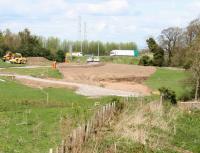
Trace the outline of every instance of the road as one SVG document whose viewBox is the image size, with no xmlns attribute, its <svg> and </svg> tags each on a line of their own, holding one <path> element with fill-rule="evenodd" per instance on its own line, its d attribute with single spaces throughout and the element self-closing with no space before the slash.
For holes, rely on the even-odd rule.
<svg viewBox="0 0 200 153">
<path fill-rule="evenodd" d="M 142 96 L 138 93 L 134 92 L 130 92 L 118 90 L 109 89 L 97 86 L 92 85 L 88 85 L 79 83 L 74 83 L 61 80 L 53 80 L 37 78 L 30 76 L 21 75 L 11 74 L 1 73 L 0 76 L 14 76 L 16 80 L 27 80 L 39 83 L 45 83 L 57 85 L 61 85 L 72 86 L 76 87 L 76 93 L 82 95 L 92 97 L 110 96 L 120 96 L 125 97 L 130 96 L 135 97 Z"/>
</svg>

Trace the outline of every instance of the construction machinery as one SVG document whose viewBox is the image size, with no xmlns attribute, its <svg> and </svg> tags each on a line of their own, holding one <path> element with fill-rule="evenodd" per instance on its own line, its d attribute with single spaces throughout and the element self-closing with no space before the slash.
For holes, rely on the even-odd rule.
<svg viewBox="0 0 200 153">
<path fill-rule="evenodd" d="M 13 53 L 9 51 L 8 51 L 4 57 L 3 56 L 3 61 L 6 62 L 13 64 L 26 64 L 27 60 L 27 59 L 23 57 L 20 53 Z"/>
</svg>

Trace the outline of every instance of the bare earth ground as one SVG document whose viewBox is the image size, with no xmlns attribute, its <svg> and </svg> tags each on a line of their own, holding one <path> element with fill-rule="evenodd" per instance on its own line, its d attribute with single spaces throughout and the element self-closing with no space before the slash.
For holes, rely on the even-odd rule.
<svg viewBox="0 0 200 153">
<path fill-rule="evenodd" d="M 152 92 L 147 86 L 143 85 L 143 81 L 156 71 L 156 68 L 152 67 L 146 67 L 133 65 L 113 64 L 106 64 L 102 63 L 98 64 L 90 64 L 80 65 L 68 64 L 64 63 L 62 64 L 58 64 L 58 68 L 65 78 L 61 80 L 49 79 L 45 79 L 35 78 L 30 76 L 26 76 L 13 74 L 0 74 L 0 76 L 15 76 L 15 80 L 16 79 L 25 84 L 34 87 L 44 88 L 47 87 L 65 87 L 76 90 L 77 93 L 83 95 L 92 97 L 107 96 L 111 95 L 122 96 L 139 96 L 148 95 Z M 31 58 L 29 63 L 33 63 L 33 66 L 29 66 L 21 67 L 19 68 L 33 68 L 42 67 L 39 63 L 43 61 L 43 59 L 37 58 L 33 58 L 33 62 Z M 39 64 L 41 66 L 36 66 L 35 64 Z"/>
<path fill-rule="evenodd" d="M 58 65 L 58 68 L 63 75 L 65 81 L 80 83 L 99 86 L 102 87 L 110 89 L 126 91 L 131 92 L 136 92 L 143 95 L 149 95 L 151 91 L 148 87 L 142 84 L 145 79 L 146 79 L 156 71 L 156 67 L 147 67 L 134 65 L 114 64 L 107 64 L 85 65 L 75 65 L 67 64 L 63 63 Z"/>
<path fill-rule="evenodd" d="M 27 57 L 27 65 L 35 65 L 39 66 L 37 65 L 44 66 L 48 66 L 46 65 L 50 66 L 52 63 L 53 62 L 48 60 L 48 59 L 41 57 Z"/>
</svg>

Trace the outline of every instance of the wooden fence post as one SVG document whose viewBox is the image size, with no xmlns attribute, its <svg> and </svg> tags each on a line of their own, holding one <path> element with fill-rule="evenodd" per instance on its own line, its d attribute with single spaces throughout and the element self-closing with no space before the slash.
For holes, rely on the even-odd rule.
<svg viewBox="0 0 200 153">
<path fill-rule="evenodd" d="M 103 106 L 102 111 L 102 122 L 101 127 L 103 125 L 105 118 L 104 114 L 105 116 L 105 106 Z"/>
<path fill-rule="evenodd" d="M 89 121 L 88 121 L 85 127 L 85 140 L 86 142 L 89 136 L 89 130 L 90 126 L 89 128 L 90 124 L 89 126 Z"/>
<path fill-rule="evenodd" d="M 62 140 L 61 147 L 60 146 L 61 152 L 61 153 L 65 153 L 64 150 L 64 140 Z"/>
<path fill-rule="evenodd" d="M 75 152 L 76 146 L 76 140 L 77 142 L 76 137 L 76 130 L 73 130 L 72 137 L 72 143 L 71 148 L 72 152 Z"/>
<path fill-rule="evenodd" d="M 53 153 L 53 149 L 51 148 L 49 151 L 49 153 Z"/>
<path fill-rule="evenodd" d="M 71 151 L 72 151 L 72 150 L 73 146 L 72 148 L 73 142 L 73 136 L 74 135 L 70 134 L 69 139 L 69 143 L 68 150 Z"/>
<path fill-rule="evenodd" d="M 56 153 L 59 153 L 59 149 L 60 148 L 56 147 Z"/>
<path fill-rule="evenodd" d="M 80 151 L 82 144 L 86 141 L 87 141 L 91 134 L 95 137 L 96 137 L 95 134 L 97 133 L 98 129 L 105 125 L 110 123 L 110 118 L 111 120 L 114 115 L 116 110 L 116 102 L 111 103 L 107 104 L 99 109 L 91 119 L 91 120 L 84 124 L 85 125 L 80 126 L 72 131 L 72 132 L 68 137 L 67 139 L 63 140 L 62 141 L 61 145 L 54 150 L 52 149 L 49 150 L 49 153 L 68 153 L 68 152 L 72 153 L 76 153 Z M 127 100 L 128 102 L 128 99 Z"/>
</svg>

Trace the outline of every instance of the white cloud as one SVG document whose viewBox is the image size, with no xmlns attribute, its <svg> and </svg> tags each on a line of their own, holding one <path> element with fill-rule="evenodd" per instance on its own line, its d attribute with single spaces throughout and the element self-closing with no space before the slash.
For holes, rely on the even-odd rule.
<svg viewBox="0 0 200 153">
<path fill-rule="evenodd" d="M 111 13 L 116 13 L 122 11 L 123 11 L 128 8 L 128 1 L 126 0 L 108 0 L 108 1 L 96 4 L 88 4 L 87 8 L 88 10 L 88 12 L 93 13 L 100 13 L 104 14 Z"/>
<path fill-rule="evenodd" d="M 161 30 L 170 26 L 185 26 L 193 19 L 199 15 L 200 5 L 199 0 L 172 0 L 168 1 L 158 0 L 152 0 L 150 3 L 149 0 L 142 0 L 138 1 L 134 0 L 84 0 L 84 2 L 81 0 L 75 2 L 71 0 L 14 0 L 0 0 L 0 29 L 10 28 L 11 30 L 16 32 L 26 27 L 30 28 L 34 33 L 46 36 L 54 35 L 62 38 L 73 39 L 78 39 L 78 16 L 81 15 L 83 20 L 87 22 L 88 28 L 88 38 L 93 39 L 100 39 L 106 41 L 134 41 L 138 42 L 140 46 L 144 45 L 146 37 L 150 35 L 157 36 Z"/>
</svg>

